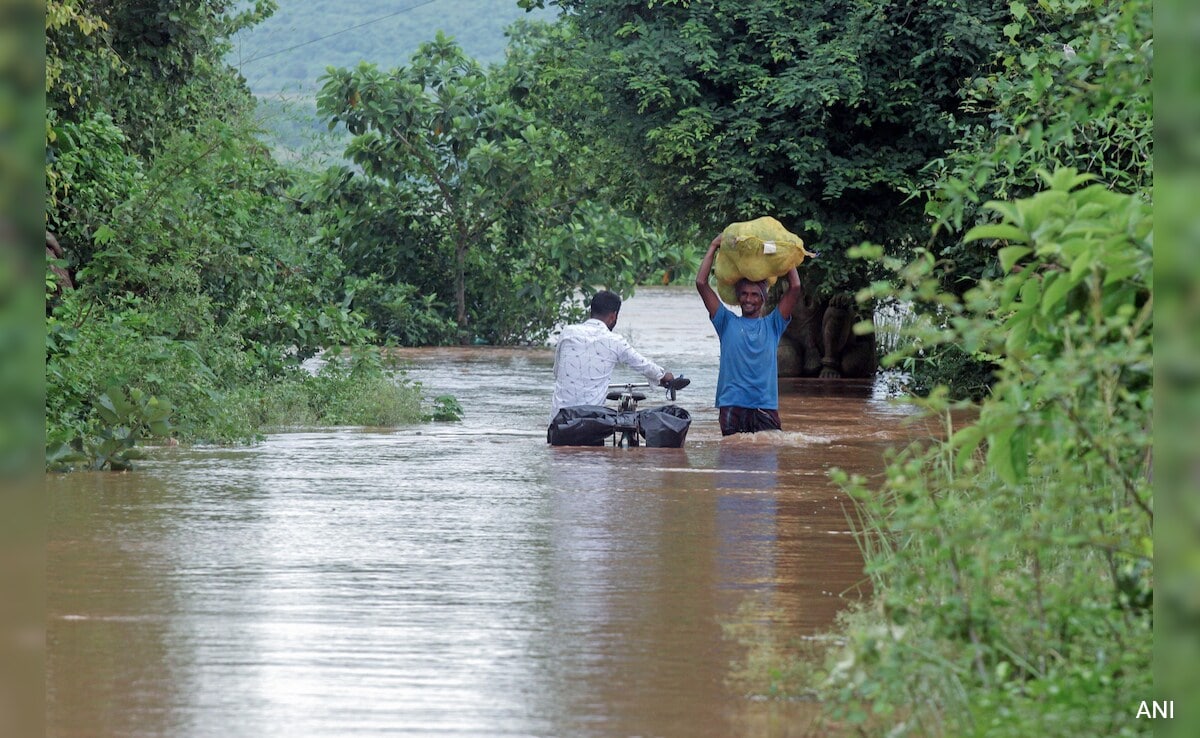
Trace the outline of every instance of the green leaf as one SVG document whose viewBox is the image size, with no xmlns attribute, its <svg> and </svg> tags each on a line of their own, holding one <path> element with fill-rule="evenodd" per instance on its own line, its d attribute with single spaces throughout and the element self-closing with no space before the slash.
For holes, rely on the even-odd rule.
<svg viewBox="0 0 1200 738">
<path fill-rule="evenodd" d="M 989 224 L 973 227 L 964 235 L 963 240 L 968 242 L 988 238 L 1007 241 L 1028 242 L 1028 234 L 1018 227 L 1008 224 Z"/>
<path fill-rule="evenodd" d="M 119 424 L 121 420 L 112 400 L 108 394 L 100 394 L 96 400 L 96 410 L 98 415 L 107 423 L 111 425 Z"/>
<path fill-rule="evenodd" d="M 50 466 L 59 466 L 74 462 L 83 461 L 86 457 L 76 449 L 68 443 L 61 443 L 47 447 L 46 454 L 46 463 Z"/>
<path fill-rule="evenodd" d="M 1005 352 L 1011 356 L 1017 357 L 1024 355 L 1030 329 L 1030 321 L 1026 318 L 1018 318 L 1020 319 L 1010 320 L 1007 326 L 1007 333 L 1005 337 Z"/>
<path fill-rule="evenodd" d="M 1013 466 L 1012 454 L 1013 448 L 1011 442 L 1013 429 L 1009 428 L 990 436 L 987 457 L 987 464 L 1002 480 L 1009 484 L 1015 485 L 1017 481 L 1017 475 Z"/>
<path fill-rule="evenodd" d="M 1063 167 L 1055 170 L 1053 174 L 1047 174 L 1044 170 L 1039 172 L 1039 176 L 1046 182 L 1050 189 L 1064 193 L 1072 190 L 1085 182 L 1096 179 L 1096 175 L 1088 173 L 1079 173 L 1076 169 L 1069 167 Z"/>
<path fill-rule="evenodd" d="M 958 468 L 962 468 L 975 452 L 985 435 L 983 429 L 977 425 L 971 425 L 957 431 L 951 436 L 950 442 L 951 448 L 957 448 L 955 460 Z"/>
<path fill-rule="evenodd" d="M 1047 315 L 1069 292 L 1075 283 L 1063 272 L 1052 272 L 1046 277 L 1041 300 L 1040 311 L 1043 316 Z"/>
<path fill-rule="evenodd" d="M 1032 253 L 1033 249 L 1025 246 L 1009 246 L 999 250 L 998 255 L 1004 272 L 1010 272 L 1017 261 L 1028 254 Z"/>
<path fill-rule="evenodd" d="M 106 395 L 109 402 L 108 406 L 120 417 L 123 423 L 133 414 L 134 406 L 130 403 L 122 389 L 116 386 L 111 386 L 107 388 Z"/>
<path fill-rule="evenodd" d="M 102 246 L 108 244 L 116 237 L 116 233 L 112 228 L 105 224 L 101 224 L 93 233 L 93 239 L 96 244 Z"/>
<path fill-rule="evenodd" d="M 1088 252 L 1084 252 L 1074 259 L 1069 270 L 1070 277 L 1073 282 L 1079 282 L 1089 271 L 1093 265 L 1093 260 Z"/>
<path fill-rule="evenodd" d="M 1028 141 L 1031 148 L 1036 149 L 1040 148 L 1042 144 L 1044 131 L 1042 123 L 1039 121 L 1035 121 L 1030 127 L 1028 134 Z"/>
</svg>

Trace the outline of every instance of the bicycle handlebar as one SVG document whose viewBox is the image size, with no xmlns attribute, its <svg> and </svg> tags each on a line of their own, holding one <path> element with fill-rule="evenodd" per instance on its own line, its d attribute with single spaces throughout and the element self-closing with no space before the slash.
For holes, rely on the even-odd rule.
<svg viewBox="0 0 1200 738">
<path fill-rule="evenodd" d="M 606 392 L 610 394 L 616 392 L 627 391 L 632 393 L 636 390 L 648 390 L 652 388 L 652 385 L 646 382 L 628 382 L 608 385 Z M 676 398 L 676 392 L 687 387 L 691 383 L 691 379 L 679 374 L 671 383 L 665 387 L 668 398 L 673 402 Z"/>
</svg>

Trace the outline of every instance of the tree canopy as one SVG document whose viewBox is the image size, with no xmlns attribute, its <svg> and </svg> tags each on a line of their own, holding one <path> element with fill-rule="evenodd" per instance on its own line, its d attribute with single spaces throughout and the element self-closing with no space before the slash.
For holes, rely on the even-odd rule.
<svg viewBox="0 0 1200 738">
<path fill-rule="evenodd" d="M 228 34 L 272 9 L 267 1 L 239 13 L 217 0 L 111 3 L 100 0 L 51 0 L 47 7 L 46 216 L 48 267 L 46 282 L 46 460 L 51 467 L 127 468 L 133 445 L 141 436 L 175 434 L 186 440 L 245 440 L 252 437 L 270 405 L 262 400 L 284 386 L 300 397 L 313 390 L 299 363 L 324 347 L 364 348 L 375 337 L 345 300 L 342 264 L 330 249 L 310 247 L 316 223 L 290 193 L 297 176 L 272 159 L 252 121 L 253 99 L 234 70 L 223 62 Z M 358 381 L 382 381 L 381 396 L 394 389 L 409 396 L 408 418 L 419 417 L 414 391 L 369 370 Z"/>
<path fill-rule="evenodd" d="M 578 152 L 558 128 L 544 123 L 514 95 L 513 68 L 485 67 L 467 57 L 451 39 L 441 35 L 420 48 L 409 65 L 386 71 L 365 63 L 353 70 L 331 68 L 317 101 L 331 125 L 344 124 L 353 136 L 346 154 L 361 170 L 361 176 L 346 170 L 325 179 L 324 202 L 342 204 L 327 211 L 337 243 L 363 277 L 384 281 L 383 301 L 395 305 L 398 293 L 416 287 L 422 299 L 453 303 L 458 339 L 508 343 L 538 339 L 570 314 L 577 293 L 589 294 L 599 285 L 627 291 L 650 270 L 670 268 L 672 251 L 652 249 L 653 234 L 641 232 L 609 207 L 585 198 L 591 172 L 576 165 Z M 351 191 L 373 191 L 388 204 L 350 203 L 344 196 Z M 623 237 L 614 253 L 606 253 L 606 233 Z M 391 322 L 381 310 L 372 310 L 381 324 Z M 379 229 L 370 224 L 390 220 L 390 228 Z"/>
<path fill-rule="evenodd" d="M 1151 4 L 1142 0 L 1127 3 L 1110 0 L 1045 0 L 1036 4 L 1013 3 L 1002 30 L 1006 39 L 991 62 L 963 88 L 963 107 L 977 117 L 959 116 L 953 128 L 957 142 L 945 156 L 930 160 L 918 191 L 938 234 L 939 255 L 947 259 L 947 282 L 960 292 L 973 286 L 981 277 L 999 275 L 999 263 L 989 249 L 965 242 L 961 235 L 974 224 L 996 218 L 980 207 L 988 200 L 1031 196 L 1043 186 L 1038 172 L 1044 168 L 1068 167 L 1092 174 L 1112 189 L 1148 197 L 1153 175 L 1153 136 Z"/>
<path fill-rule="evenodd" d="M 773 214 L 823 255 L 805 275 L 829 290 L 862 285 L 861 268 L 841 256 L 848 247 L 867 239 L 898 248 L 925 239 L 928 230 L 919 202 L 908 200 L 924 166 L 954 145 L 952 122 L 959 112 L 960 86 L 987 62 L 1002 40 L 998 20 L 1007 4 L 993 0 L 783 2 L 632 2 L 628 0 L 563 0 L 557 3 L 571 32 L 557 38 L 568 50 L 545 50 L 543 58 L 555 60 L 544 74 L 561 118 L 571 120 L 581 138 L 609 140 L 610 171 L 633 174 L 630 187 L 612 177 L 613 187 L 651 205 L 658 220 L 719 229 L 728 222 Z"/>
</svg>

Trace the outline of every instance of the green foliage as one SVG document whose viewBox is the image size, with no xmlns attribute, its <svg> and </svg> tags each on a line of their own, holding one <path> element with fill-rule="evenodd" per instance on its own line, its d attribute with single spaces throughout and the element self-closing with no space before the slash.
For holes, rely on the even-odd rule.
<svg viewBox="0 0 1200 738">
<path fill-rule="evenodd" d="M 275 4 L 267 0 L 255 3 L 252 9 L 235 13 L 224 0 L 155 0 L 139 3 L 114 3 L 95 0 L 50 0 L 47 15 L 47 60 L 52 73 L 48 78 L 47 105 L 51 121 L 82 121 L 103 110 L 124 130 L 135 153 L 150 154 L 168 135 L 214 116 L 223 117 L 247 110 L 251 101 L 244 86 L 221 59 L 227 48 L 225 36 L 272 13 Z"/>
<path fill-rule="evenodd" d="M 87 263 L 92 255 L 91 236 L 111 211 L 127 201 L 144 183 L 142 162 L 126 150 L 127 140 L 124 133 L 106 113 L 98 113 L 93 117 L 79 122 L 67 121 L 53 127 L 50 132 L 54 145 L 49 152 L 51 164 L 47 169 L 48 188 L 47 229 L 56 234 L 60 243 L 70 245 L 71 267 Z"/>
<path fill-rule="evenodd" d="M 457 399 L 449 395 L 441 395 L 433 398 L 431 411 L 424 416 L 425 419 L 431 421 L 439 421 L 456 422 L 462 419 L 463 409 Z"/>
<path fill-rule="evenodd" d="M 47 227 L 56 234 L 72 269 L 88 267 L 95 249 L 94 236 L 103 229 L 112 210 L 153 202 L 157 186 L 140 180 L 155 158 L 181 136 L 196 133 L 214 121 L 242 121 L 254 102 L 231 69 L 221 63 L 224 35 L 269 13 L 273 4 L 259 1 L 253 10 L 234 14 L 219 0 L 159 0 L 134 5 L 83 0 L 50 0 L 46 16 L 46 127 Z"/>
<path fill-rule="evenodd" d="M 72 463 L 85 462 L 91 470 L 109 469 L 113 471 L 124 471 L 132 468 L 132 461 L 137 457 L 136 442 L 139 437 L 168 437 L 172 430 L 169 420 L 173 410 L 170 403 L 148 395 L 136 388 L 125 389 L 113 385 L 95 399 L 95 406 L 100 422 L 94 436 L 76 436 L 69 442 L 60 443 L 47 450 L 47 467 L 54 470 L 69 469 Z"/>
<path fill-rule="evenodd" d="M 154 318 L 133 305 L 104 318 L 88 314 L 72 292 L 48 320 L 46 378 L 47 465 L 51 468 L 102 468 L 113 453 L 122 452 L 126 464 L 136 457 L 130 450 L 137 439 L 150 435 L 164 435 L 161 428 L 146 427 L 154 433 L 125 431 L 106 414 L 103 394 L 114 395 L 109 386 L 125 387 L 131 396 L 156 397 L 156 402 L 173 407 L 171 436 L 185 442 L 237 443 L 253 440 L 265 430 L 301 425 L 355 425 L 390 426 L 421 421 L 421 390 L 376 359 L 358 357 L 347 365 L 332 361 L 321 374 L 312 377 L 290 361 L 270 371 L 259 361 L 259 348 L 246 350 L 237 336 L 214 332 L 189 341 L 153 334 Z M 377 355 L 379 350 L 363 348 L 356 353 Z M 83 319 L 70 323 L 60 319 L 73 315 Z"/>
<path fill-rule="evenodd" d="M 253 438 L 263 426 L 264 416 L 247 408 L 245 395 L 297 374 L 300 362 L 325 347 L 362 347 L 375 339 L 363 316 L 354 310 L 337 253 L 315 247 L 318 222 L 293 196 L 294 176 L 279 166 L 260 142 L 250 111 L 252 100 L 231 69 L 220 64 L 224 36 L 270 12 L 272 3 L 261 2 L 244 12 L 228 12 L 226 4 L 197 0 L 130 6 L 63 0 L 48 7 L 47 225 L 57 233 L 78 287 L 59 292 L 59 282 L 47 276 L 46 411 L 47 461 L 52 467 L 125 468 L 138 438 L 150 433 L 156 406 L 173 408 L 172 434 L 181 441 L 237 442 Z M 419 391 L 396 386 L 382 365 L 358 362 L 351 378 L 313 380 L 309 394 L 324 402 L 317 416 L 324 422 L 394 423 L 420 419 Z"/>
<path fill-rule="evenodd" d="M 821 689 L 833 719 L 862 725 L 865 735 L 1132 735 L 1138 731 L 1129 710 L 1150 691 L 1152 515 L 1148 459 L 1151 441 L 1152 379 L 1151 219 L 1149 206 L 1138 197 L 1114 193 L 1069 169 L 1042 175 L 1048 189 L 1023 201 L 988 203 L 1002 221 L 967 234 L 997 247 L 1004 274 L 958 296 L 941 290 L 928 258 L 904 270 L 905 298 L 936 304 L 949 319 L 912 328 L 925 345 L 955 344 L 987 355 L 996 366 L 997 381 L 973 422 L 957 427 L 944 388 L 932 393 L 923 406 L 945 418 L 945 439 L 914 446 L 894 456 L 880 485 L 837 475 L 858 504 L 866 569 L 875 591 L 875 603 L 845 619 L 846 645 L 832 653 Z"/>
<path fill-rule="evenodd" d="M 422 293 L 416 286 L 403 282 L 386 284 L 377 272 L 364 279 L 351 278 L 350 290 L 355 307 L 364 312 L 369 326 L 373 329 L 402 345 L 411 346 L 447 345 L 455 342 L 458 332 L 454 321 L 446 317 L 449 311 L 434 293 Z"/>
<path fill-rule="evenodd" d="M 640 280 L 654 278 L 686 261 L 686 250 L 668 247 L 661 237 L 609 207 L 585 199 L 588 182 L 573 165 L 575 152 L 559 130 L 542 125 L 514 93 L 524 67 L 482 69 L 444 36 L 423 46 L 410 65 L 386 73 L 365 63 L 355 70 L 331 69 L 317 103 L 332 124 L 344 124 L 354 137 L 346 153 L 362 170 L 362 177 L 341 166 L 327 170 L 305 196 L 307 204 L 324 212 L 322 236 L 336 248 L 356 278 L 355 301 L 370 317 L 374 327 L 404 343 L 476 340 L 500 345 L 540 340 L 559 322 L 572 316 L 577 293 L 587 297 L 599 285 L 627 292 Z M 452 305 L 455 335 L 446 335 L 443 305 Z"/>
<path fill-rule="evenodd" d="M 1010 2 L 1010 16 L 1003 30 L 1007 41 L 987 70 L 967 84 L 963 110 L 973 116 L 986 116 L 986 123 L 967 116 L 957 121 L 954 130 L 959 142 L 946 157 L 932 160 L 920 192 L 940 236 L 939 255 L 947 259 L 946 284 L 959 292 L 970 287 L 978 277 L 998 274 L 990 254 L 962 239 L 963 229 L 995 218 L 978 207 L 985 201 L 1014 199 L 1030 195 L 1040 187 L 1037 170 L 1067 167 L 1094 174 L 1111 188 L 1126 192 L 1148 192 L 1152 178 L 1153 113 L 1150 82 L 1152 65 L 1151 4 L 1148 0 L 1043 0 L 1035 4 Z"/>
<path fill-rule="evenodd" d="M 978 353 L 969 353 L 960 346 L 953 344 L 943 344 L 924 348 L 915 354 L 905 356 L 898 364 L 906 374 L 906 380 L 903 384 L 904 391 L 919 397 L 926 397 L 938 387 L 946 387 L 953 397 L 977 401 L 987 397 L 995 380 L 994 366 L 986 355 Z"/>
<path fill-rule="evenodd" d="M 1003 269 L 994 252 L 963 236 L 971 226 L 993 222 L 999 215 L 980 206 L 982 202 L 1030 196 L 1040 187 L 1039 169 L 1073 168 L 1096 176 L 1111 189 L 1148 194 L 1152 175 L 1150 2 L 1119 3 L 1102 0 L 1046 0 L 1035 5 L 1012 2 L 1003 32 L 1007 40 L 988 67 L 966 85 L 962 112 L 953 125 L 959 142 L 945 157 L 932 160 L 926 170 L 927 179 L 913 193 L 935 225 L 928 247 L 944 288 L 961 295 L 983 278 L 996 278 Z M 922 350 L 919 360 L 907 359 L 915 391 L 924 392 L 945 383 L 955 397 L 983 397 L 993 368 L 986 355 L 946 346 Z M 937 311 L 926 317 L 942 320 Z"/>
<path fill-rule="evenodd" d="M 959 105 L 959 85 L 989 59 L 1002 40 L 996 21 L 1004 2 L 825 1 L 812 3 L 723 1 L 700 3 L 612 0 L 558 0 L 567 29 L 540 51 L 539 92 L 547 97 L 547 118 L 573 134 L 578 146 L 596 152 L 595 170 L 620 201 L 636 203 L 649 221 L 675 224 L 677 238 L 716 232 L 731 222 L 772 214 L 822 254 L 803 270 L 811 291 L 839 292 L 865 284 L 864 265 L 845 259 L 843 250 L 868 238 L 898 253 L 925 239 L 921 202 L 907 200 L 925 164 L 953 145 L 951 123 Z"/>
<path fill-rule="evenodd" d="M 629 297 L 637 284 L 661 281 L 663 273 L 686 271 L 692 251 L 669 243 L 665 237 L 632 218 L 624 216 L 599 203 L 583 202 L 573 210 L 570 221 L 536 230 L 526 229 L 524 239 L 500 237 L 502 245 L 488 255 L 491 261 L 472 281 L 479 311 L 487 316 L 489 328 L 479 332 L 488 343 L 503 344 L 543 340 L 557 323 L 582 318 L 582 307 L 576 300 L 585 305 L 598 288 L 607 288 Z"/>
<path fill-rule="evenodd" d="M 109 74 L 120 74 L 122 70 L 121 59 L 105 41 L 111 28 L 99 14 L 95 4 L 73 0 L 49 0 L 46 4 L 46 89 L 49 94 L 48 107 L 52 112 L 64 103 L 71 108 L 84 107 L 93 95 L 98 95 L 103 92 L 98 89 Z"/>
<path fill-rule="evenodd" d="M 46 350 L 46 440 L 48 450 L 70 446 L 80 450 L 93 442 L 89 440 L 102 433 L 107 422 L 96 399 L 113 386 L 159 398 L 174 407 L 173 430 L 185 438 L 193 437 L 204 423 L 205 409 L 212 403 L 217 387 L 214 371 L 202 357 L 197 341 L 173 340 L 146 330 L 154 318 L 132 306 L 110 311 L 82 302 L 80 293 L 69 293 L 47 320 Z"/>
<path fill-rule="evenodd" d="M 286 200 L 289 179 L 255 140 L 253 131 L 237 120 L 205 122 L 196 133 L 181 132 L 167 141 L 137 192 L 106 214 L 94 233 L 94 252 L 75 249 L 81 291 L 93 301 L 107 300 L 138 309 L 147 319 L 147 329 L 174 340 L 193 340 L 218 331 L 235 334 L 268 372 L 310 356 L 324 344 L 358 344 L 370 338 L 358 318 L 341 304 L 341 264 L 331 253 L 306 248 L 308 222 Z M 294 348 L 289 358 L 284 355 L 285 347 Z"/>
<path fill-rule="evenodd" d="M 662 282 L 664 275 L 680 275 L 693 280 L 699 261 L 698 253 L 689 245 L 681 245 L 662 232 L 649 227 L 638 219 L 618 213 L 598 202 L 585 202 L 576 210 L 574 220 L 552 230 L 546 238 L 545 249 L 551 259 L 557 259 L 564 270 L 575 270 L 574 280 L 583 283 L 585 275 L 597 284 L 613 285 L 617 289 L 632 285 Z"/>
<path fill-rule="evenodd" d="M 376 427 L 391 427 L 423 421 L 421 388 L 399 373 L 383 371 L 377 366 L 359 361 L 347 363 L 335 360 L 324 366 L 317 374 L 293 373 L 268 383 L 254 392 L 243 395 L 243 411 L 249 413 L 255 428 L 278 430 L 300 427 L 344 425 Z"/>
<path fill-rule="evenodd" d="M 439 246 L 453 255 L 452 268 L 457 325 L 465 334 L 467 323 L 466 273 L 468 252 L 495 225 L 527 186 L 539 162 L 521 157 L 518 149 L 523 141 L 540 136 L 530 121 L 522 120 L 517 110 L 489 94 L 488 79 L 481 67 L 441 34 L 436 41 L 423 45 L 410 66 L 385 75 L 372 65 L 362 64 L 354 71 L 331 69 L 318 100 L 319 109 L 333 122 L 342 122 L 354 137 L 346 154 L 370 176 L 381 178 L 396 186 L 404 181 L 413 206 L 426 216 L 428 227 L 443 231 Z"/>
</svg>

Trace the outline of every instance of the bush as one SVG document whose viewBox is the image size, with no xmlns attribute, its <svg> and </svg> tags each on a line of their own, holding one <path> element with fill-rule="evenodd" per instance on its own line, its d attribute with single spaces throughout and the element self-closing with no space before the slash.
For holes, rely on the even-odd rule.
<svg viewBox="0 0 1200 738">
<path fill-rule="evenodd" d="M 266 431 L 308 426 L 356 426 L 389 427 L 423 421 L 421 388 L 404 377 L 402 373 L 392 373 L 370 364 L 349 365 L 334 361 L 327 364 L 316 375 L 300 372 L 269 382 L 256 392 L 242 394 L 242 400 L 255 424 Z"/>
<path fill-rule="evenodd" d="M 1152 395 L 1151 223 L 1148 204 L 1135 196 L 1116 194 L 1067 169 L 1046 176 L 1047 191 L 1017 202 L 988 204 L 1003 220 L 968 232 L 967 239 L 996 242 L 1003 275 L 957 297 L 937 292 L 930 260 L 908 267 L 905 297 L 941 306 L 949 321 L 917 333 L 925 346 L 953 345 L 992 358 L 998 378 L 972 424 L 956 429 L 946 388 L 936 389 L 922 404 L 945 418 L 946 439 L 914 446 L 892 457 L 881 484 L 834 475 L 858 503 L 860 541 L 875 600 L 843 618 L 839 629 L 845 645 L 831 652 L 819 687 L 832 719 L 858 724 L 866 735 L 1131 735 L 1139 730 L 1129 710 L 1151 692 L 1152 517 L 1149 472 Z"/>
<path fill-rule="evenodd" d="M 938 387 L 945 387 L 952 398 L 979 401 L 986 397 L 994 380 L 994 366 L 990 362 L 969 354 L 957 345 L 943 345 L 909 365 L 910 382 L 907 389 L 916 396 L 925 397 Z"/>
</svg>

